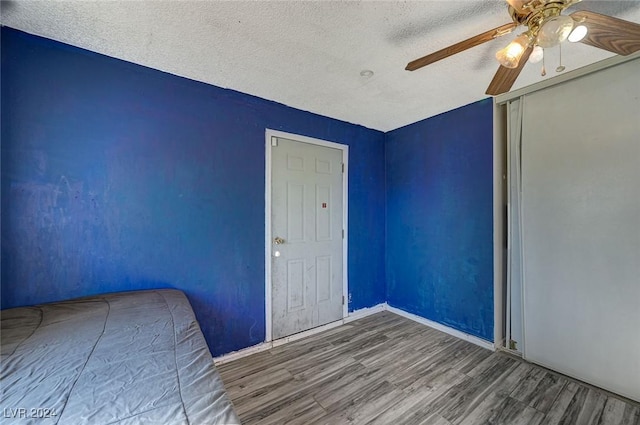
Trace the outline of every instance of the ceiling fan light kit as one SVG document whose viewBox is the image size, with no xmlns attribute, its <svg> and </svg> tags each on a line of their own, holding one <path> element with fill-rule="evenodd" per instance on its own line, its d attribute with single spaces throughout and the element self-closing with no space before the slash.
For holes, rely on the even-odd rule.
<svg viewBox="0 0 640 425">
<path fill-rule="evenodd" d="M 578 42 L 622 55 L 627 55 L 640 50 L 640 25 L 632 22 L 584 10 L 575 12 L 570 15 L 562 15 L 562 12 L 581 0 L 507 0 L 508 10 L 513 22 L 491 30 L 410 62 L 405 69 L 412 71 L 420 68 L 511 32 L 518 26 L 524 26 L 528 29 L 496 54 L 496 58 L 501 65 L 485 94 L 496 95 L 510 91 L 528 59 L 535 64 L 543 59 L 543 49 L 556 46 L 565 41 Z M 558 69 L 563 68 L 562 63 Z"/>
<path fill-rule="evenodd" d="M 529 33 L 523 33 L 505 47 L 497 52 L 495 56 L 499 63 L 504 67 L 513 69 L 517 67 L 522 56 L 533 40 Z"/>
<path fill-rule="evenodd" d="M 577 25 L 571 32 L 568 37 L 568 41 L 574 43 L 579 42 L 586 36 L 588 32 L 588 28 L 584 25 Z"/>
<path fill-rule="evenodd" d="M 536 44 L 543 48 L 548 48 L 556 46 L 567 39 L 573 28 L 574 24 L 573 19 L 569 16 L 562 15 L 548 18 L 540 28 L 536 40 Z"/>
<path fill-rule="evenodd" d="M 534 47 L 530 56 L 529 57 L 529 62 L 532 63 L 538 63 L 543 59 L 544 55 L 544 50 L 539 46 L 534 46 Z"/>
</svg>

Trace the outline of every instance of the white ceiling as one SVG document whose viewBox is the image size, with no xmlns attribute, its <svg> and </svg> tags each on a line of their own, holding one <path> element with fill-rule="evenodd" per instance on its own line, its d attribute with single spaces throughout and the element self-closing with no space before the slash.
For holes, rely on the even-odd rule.
<svg viewBox="0 0 640 425">
<path fill-rule="evenodd" d="M 388 131 L 487 97 L 484 93 L 497 68 L 493 54 L 513 38 L 514 34 L 487 43 L 414 72 L 404 71 L 406 62 L 510 21 L 504 0 L 458 1 L 226 1 L 24 1 L 6 0 L 2 2 L 1 19 L 4 25 L 174 74 L 255 95 L 294 107 L 384 131 Z M 640 1 L 586 0 L 569 10 L 586 9 L 640 23 Z M 610 57 L 610 53 L 580 44 L 565 43 L 562 60 L 568 71 Z M 514 89 L 540 81 L 540 65 L 527 64 Z M 558 63 L 557 48 L 547 53 L 547 79 L 553 76 Z M 368 79 L 360 75 L 361 70 L 372 70 L 375 74 Z"/>
</svg>

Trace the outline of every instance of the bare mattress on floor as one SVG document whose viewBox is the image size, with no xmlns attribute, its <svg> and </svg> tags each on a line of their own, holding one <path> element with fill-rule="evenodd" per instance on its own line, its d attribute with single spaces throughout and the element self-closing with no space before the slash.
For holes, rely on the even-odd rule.
<svg viewBox="0 0 640 425">
<path fill-rule="evenodd" d="M 150 290 L 109 294 L 49 304 L 3 310 L 1 314 L 1 388 L 2 423 L 67 424 L 236 424 L 240 423 L 227 396 L 190 304 L 183 292 L 172 290 Z"/>
</svg>

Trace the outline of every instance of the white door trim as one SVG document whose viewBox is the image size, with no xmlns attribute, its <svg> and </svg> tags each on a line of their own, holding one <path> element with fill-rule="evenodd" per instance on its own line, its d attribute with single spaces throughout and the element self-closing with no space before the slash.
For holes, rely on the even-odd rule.
<svg viewBox="0 0 640 425">
<path fill-rule="evenodd" d="M 272 290 L 271 259 L 272 255 L 271 202 L 272 164 L 272 137 L 279 137 L 310 144 L 334 148 L 342 151 L 342 161 L 344 165 L 343 182 L 343 226 L 344 230 L 343 247 L 343 295 L 344 299 L 343 310 L 343 319 L 348 316 L 348 245 L 348 146 L 343 144 L 313 138 L 275 130 L 266 129 L 265 134 L 265 342 L 272 341 Z"/>
<path fill-rule="evenodd" d="M 506 135 L 507 131 L 506 112 L 505 107 L 498 105 L 494 99 L 493 106 L 493 237 L 494 311 L 494 348 L 505 348 L 509 342 L 505 340 L 505 330 L 509 336 L 509 293 L 506 294 L 506 302 L 504 296 L 506 266 L 504 255 L 506 249 L 504 242 L 506 237 L 505 232 L 505 206 L 507 202 L 506 192 L 507 188 L 506 175 L 508 168 L 506 161 L 508 161 Z M 503 316 L 507 307 L 507 317 Z"/>
</svg>

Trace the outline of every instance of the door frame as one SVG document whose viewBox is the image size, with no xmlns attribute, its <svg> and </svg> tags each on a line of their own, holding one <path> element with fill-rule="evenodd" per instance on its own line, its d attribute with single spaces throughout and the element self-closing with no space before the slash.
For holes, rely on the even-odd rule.
<svg viewBox="0 0 640 425">
<path fill-rule="evenodd" d="M 506 107 L 498 104 L 494 97 L 493 104 L 493 229 L 493 254 L 494 302 L 494 349 L 504 349 L 507 345 L 506 336 L 507 332 L 506 328 L 510 320 L 507 308 L 509 296 L 507 283 L 508 279 L 507 268 L 508 231 L 507 227 L 508 217 L 507 193 L 508 189 L 507 180 L 508 169 L 507 158 L 507 126 Z"/>
<path fill-rule="evenodd" d="M 280 131 L 267 128 L 265 132 L 265 342 L 272 342 L 272 270 L 271 266 L 272 250 L 271 195 L 272 173 L 272 137 L 286 138 L 294 141 L 337 149 L 342 152 L 342 161 L 344 165 L 343 182 L 343 227 L 344 231 L 343 246 L 343 295 L 343 310 L 342 319 L 347 318 L 349 301 L 348 290 L 348 170 L 348 149 L 347 145 Z"/>
</svg>

